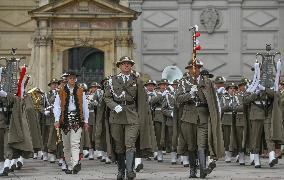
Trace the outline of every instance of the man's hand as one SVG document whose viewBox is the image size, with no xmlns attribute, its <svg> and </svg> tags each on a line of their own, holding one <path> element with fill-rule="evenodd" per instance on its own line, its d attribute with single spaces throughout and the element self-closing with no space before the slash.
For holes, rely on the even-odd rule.
<svg viewBox="0 0 284 180">
<path fill-rule="evenodd" d="M 59 122 L 55 122 L 54 125 L 55 129 L 58 129 L 60 127 L 60 123 Z"/>
<path fill-rule="evenodd" d="M 258 87 L 259 90 L 264 91 L 265 89 L 265 87 L 259 84 Z"/>
<path fill-rule="evenodd" d="M 6 97 L 7 96 L 7 92 L 6 92 L 3 90 L 1 90 L 0 93 L 0 97 Z"/>
<path fill-rule="evenodd" d="M 220 87 L 217 91 L 218 94 L 224 94 L 226 90 L 225 91 L 225 87 Z"/>
<path fill-rule="evenodd" d="M 162 94 L 162 96 L 166 96 L 168 93 L 168 91 L 166 89 Z"/>
<path fill-rule="evenodd" d="M 118 105 L 117 105 L 114 110 L 115 111 L 117 112 L 115 113 L 119 113 L 123 110 L 122 106 Z"/>
<path fill-rule="evenodd" d="M 89 124 L 88 123 L 84 123 L 84 128 L 85 130 L 89 130 Z"/>
<path fill-rule="evenodd" d="M 195 98 L 196 94 L 196 93 L 198 90 L 197 86 L 195 85 L 194 84 L 191 88 L 190 93 L 192 98 Z"/>
</svg>

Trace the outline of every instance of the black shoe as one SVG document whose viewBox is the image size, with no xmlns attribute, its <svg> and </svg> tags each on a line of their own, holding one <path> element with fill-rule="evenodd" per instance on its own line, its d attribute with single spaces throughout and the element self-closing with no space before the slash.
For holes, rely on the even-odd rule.
<svg viewBox="0 0 284 180">
<path fill-rule="evenodd" d="M 240 166 L 245 166 L 245 163 L 240 163 L 239 162 Z"/>
<path fill-rule="evenodd" d="M 94 158 L 89 158 L 89 160 L 94 160 Z"/>
<path fill-rule="evenodd" d="M 210 174 L 213 170 L 214 169 L 216 168 L 216 164 L 215 161 L 213 161 L 209 163 L 207 170 L 207 174 Z"/>
<path fill-rule="evenodd" d="M 5 167 L 3 171 L 0 175 L 1 176 L 8 176 L 9 172 L 9 167 Z"/>
<path fill-rule="evenodd" d="M 111 164 L 111 161 L 107 161 L 109 162 L 105 162 L 105 164 Z"/>
<path fill-rule="evenodd" d="M 102 156 L 98 156 L 97 159 L 100 159 L 98 160 L 102 159 Z"/>
<path fill-rule="evenodd" d="M 269 164 L 270 167 L 272 167 L 277 164 L 278 164 L 278 158 L 276 158 L 272 160 Z"/>
<path fill-rule="evenodd" d="M 171 162 L 172 165 L 176 165 L 178 163 L 174 162 Z"/>
<path fill-rule="evenodd" d="M 20 170 L 23 166 L 22 162 L 18 161 L 17 163 L 17 167 L 16 170 Z"/>
<path fill-rule="evenodd" d="M 125 176 L 125 167 L 126 169 L 125 165 L 126 167 L 125 162 L 125 154 L 123 153 L 121 153 L 117 155 L 117 163 L 118 169 L 117 180 L 124 180 Z"/>
<path fill-rule="evenodd" d="M 189 178 L 197 178 L 196 173 L 197 175 L 197 169 L 195 168 L 191 168 L 190 170 L 190 174 Z"/>
<path fill-rule="evenodd" d="M 149 157 L 146 158 L 147 161 L 151 161 L 151 158 Z"/>
<path fill-rule="evenodd" d="M 10 172 L 14 172 L 17 168 L 15 164 L 13 164 L 10 169 Z"/>
<path fill-rule="evenodd" d="M 164 161 L 162 160 L 158 160 L 158 163 L 162 163 Z"/>
<path fill-rule="evenodd" d="M 182 166 L 186 167 L 189 167 L 189 164 L 185 164 Z"/>
<path fill-rule="evenodd" d="M 80 170 L 81 172 L 81 163 L 76 164 L 73 168 L 73 174 L 77 174 Z"/>
<path fill-rule="evenodd" d="M 254 160 L 250 163 L 251 166 L 255 165 Z"/>
<path fill-rule="evenodd" d="M 135 170 L 136 172 L 140 172 L 140 169 L 141 171 L 144 167 L 144 165 L 143 164 L 138 164 Z"/>
<path fill-rule="evenodd" d="M 101 159 L 100 162 L 106 162 L 106 160 L 105 159 Z"/>
<path fill-rule="evenodd" d="M 65 170 L 65 173 L 68 174 L 73 174 L 73 171 L 71 170 Z"/>
<path fill-rule="evenodd" d="M 256 165 L 255 168 L 261 168 L 261 165 Z"/>
<path fill-rule="evenodd" d="M 117 179 L 118 180 L 124 180 L 125 176 L 125 172 L 118 172 Z"/>
<path fill-rule="evenodd" d="M 153 160 L 157 160 L 157 156 L 153 158 L 155 159 Z"/>
<path fill-rule="evenodd" d="M 132 172 L 127 173 L 127 178 L 128 180 L 132 180 L 136 177 L 136 173 L 132 171 Z"/>
</svg>

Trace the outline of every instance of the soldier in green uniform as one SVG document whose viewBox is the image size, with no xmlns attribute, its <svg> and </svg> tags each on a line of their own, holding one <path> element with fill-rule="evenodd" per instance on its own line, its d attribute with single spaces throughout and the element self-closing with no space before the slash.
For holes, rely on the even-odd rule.
<svg viewBox="0 0 284 180">
<path fill-rule="evenodd" d="M 163 151 L 165 147 L 165 120 L 162 111 L 162 105 L 166 94 L 168 93 L 167 88 L 169 84 L 167 79 L 163 79 L 158 83 L 159 91 L 158 90 L 156 94 L 158 96 L 153 97 L 150 101 L 150 105 L 152 109 L 153 113 L 153 120 L 154 124 L 155 132 L 157 143 L 158 148 L 157 157 L 158 162 L 163 162 Z"/>
<path fill-rule="evenodd" d="M 224 142 L 225 150 L 225 162 L 229 163 L 231 160 L 232 156 L 232 152 L 237 152 L 239 156 L 239 161 L 240 165 L 245 165 L 245 158 L 243 145 L 244 127 L 243 107 L 242 96 L 237 94 L 238 86 L 234 83 L 230 83 L 226 88 L 227 93 L 225 93 L 222 97 L 221 105 L 222 107 L 222 125 Z"/>
<path fill-rule="evenodd" d="M 119 74 L 115 75 L 108 80 L 108 85 L 105 92 L 104 97 L 105 102 L 108 107 L 111 111 L 110 112 L 109 120 L 110 126 L 110 133 L 112 138 L 114 142 L 114 150 L 117 156 L 118 174 L 116 179 L 120 180 L 124 179 L 125 175 L 125 168 L 127 178 L 132 180 L 136 177 L 136 173 L 134 171 L 134 167 L 136 148 L 136 144 L 138 137 L 140 131 L 141 134 L 140 125 L 141 117 L 139 113 L 139 107 L 142 105 L 140 101 L 144 100 L 146 104 L 146 95 L 141 99 L 139 98 L 139 94 L 138 92 L 140 87 L 144 92 L 143 83 L 141 87 L 139 78 L 135 74 L 131 73 L 132 68 L 135 63 L 132 59 L 126 56 L 121 57 L 116 65 L 121 71 Z"/>
<path fill-rule="evenodd" d="M 196 178 L 197 171 L 196 158 L 198 153 L 200 172 L 200 178 L 205 178 L 212 170 L 216 166 L 213 160 L 206 169 L 206 156 L 209 155 L 216 158 L 221 157 L 223 152 L 223 145 L 219 113 L 218 110 L 218 104 L 215 90 L 211 81 L 207 76 L 200 76 L 200 68 L 204 65 L 197 59 L 195 65 L 191 59 L 186 69 L 190 72 L 180 80 L 177 96 L 177 100 L 178 104 L 183 105 L 183 113 L 181 119 L 181 130 L 179 138 L 179 144 L 187 144 L 187 150 L 182 150 L 189 152 L 190 170 L 190 178 Z"/>
<path fill-rule="evenodd" d="M 167 145 L 170 149 L 171 155 L 171 162 L 172 164 L 176 164 L 177 158 L 176 149 L 174 148 L 172 143 L 173 139 L 173 117 L 175 102 L 175 97 L 172 93 L 174 92 L 168 92 L 164 97 L 162 105 L 162 112 L 164 116 L 165 124 L 165 131 L 166 147 Z"/>
<path fill-rule="evenodd" d="M 249 119 L 251 124 L 250 139 L 250 143 L 251 153 L 254 154 L 254 160 L 255 168 L 261 168 L 260 160 L 259 158 L 259 154 L 262 150 L 261 143 L 262 145 L 263 131 L 265 135 L 264 138 L 266 143 L 269 154 L 269 164 L 271 168 L 279 162 L 275 155 L 275 143 L 271 137 L 273 130 L 273 123 L 274 119 L 272 117 L 273 108 L 278 108 L 274 106 L 274 100 L 276 93 L 272 90 L 270 88 L 266 88 L 259 84 L 254 92 L 248 93 L 244 98 L 244 103 L 250 106 L 249 111 Z"/>
<path fill-rule="evenodd" d="M 56 149 L 48 149 L 48 143 L 52 127 L 53 128 L 54 128 L 53 123 L 54 125 L 54 118 L 52 110 L 55 98 L 57 93 L 58 81 L 57 79 L 53 78 L 48 84 L 49 88 L 50 86 L 50 92 L 49 90 L 46 94 L 45 92 L 45 106 L 44 113 L 46 117 L 45 118 L 45 123 L 43 129 L 42 135 L 43 141 L 43 150 L 44 152 L 48 152 L 48 156 L 50 163 L 55 163 L 56 157 Z M 57 139 L 53 139 L 55 143 L 57 140 Z"/>
</svg>

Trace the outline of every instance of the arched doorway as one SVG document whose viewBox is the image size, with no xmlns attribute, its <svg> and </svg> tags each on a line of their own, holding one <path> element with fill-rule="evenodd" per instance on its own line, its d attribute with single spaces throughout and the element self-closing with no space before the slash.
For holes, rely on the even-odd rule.
<svg viewBox="0 0 284 180">
<path fill-rule="evenodd" d="M 78 81 L 79 83 L 83 82 L 87 84 L 89 86 L 93 81 L 100 82 L 104 77 L 104 52 L 100 50 L 95 48 L 83 47 L 76 47 L 66 50 L 64 53 L 64 61 L 63 72 L 70 71 L 74 71 L 79 74 Z"/>
</svg>

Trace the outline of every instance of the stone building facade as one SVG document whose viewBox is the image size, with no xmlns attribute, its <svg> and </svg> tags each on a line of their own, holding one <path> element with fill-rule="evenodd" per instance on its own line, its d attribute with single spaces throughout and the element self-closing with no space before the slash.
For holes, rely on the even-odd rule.
<svg viewBox="0 0 284 180">
<path fill-rule="evenodd" d="M 118 58 L 123 55 L 133 56 L 136 62 L 136 69 L 156 80 L 160 79 L 162 70 L 169 65 L 177 65 L 182 71 L 191 57 L 192 45 L 190 27 L 196 24 L 200 27 L 201 35 L 199 39 L 202 48 L 198 56 L 205 64 L 206 68 L 216 75 L 223 75 L 232 80 L 239 80 L 240 76 L 252 77 L 251 66 L 255 61 L 255 53 L 264 50 L 266 44 L 270 44 L 276 49 L 283 53 L 284 43 L 284 0 L 119 0 L 10 0 L 0 0 L 0 56 L 9 56 L 11 47 L 17 48 L 17 55 L 27 57 L 22 63 L 29 64 L 28 72 L 32 75 L 30 86 L 37 86 L 43 89 L 47 89 L 46 84 L 53 77 L 57 77 L 66 70 L 76 70 L 83 74 L 82 79 L 89 81 L 97 76 L 99 80 L 104 76 L 114 73 L 116 69 L 114 65 Z"/>
<path fill-rule="evenodd" d="M 284 0 L 130 0 L 130 7 L 142 13 L 138 19 L 133 23 L 133 27 L 135 47 L 134 51 L 135 57 L 140 63 L 140 71 L 149 74 L 155 79 L 160 79 L 162 70 L 168 65 L 177 65 L 182 71 L 190 59 L 192 50 L 191 34 L 188 29 L 194 25 L 198 25 L 202 35 L 199 39 L 202 49 L 197 56 L 205 63 L 205 67 L 216 75 L 223 75 L 231 80 L 239 80 L 241 76 L 251 77 L 252 73 L 251 68 L 256 59 L 255 54 L 265 49 L 266 44 L 271 44 L 274 49 L 284 53 Z"/>
</svg>

